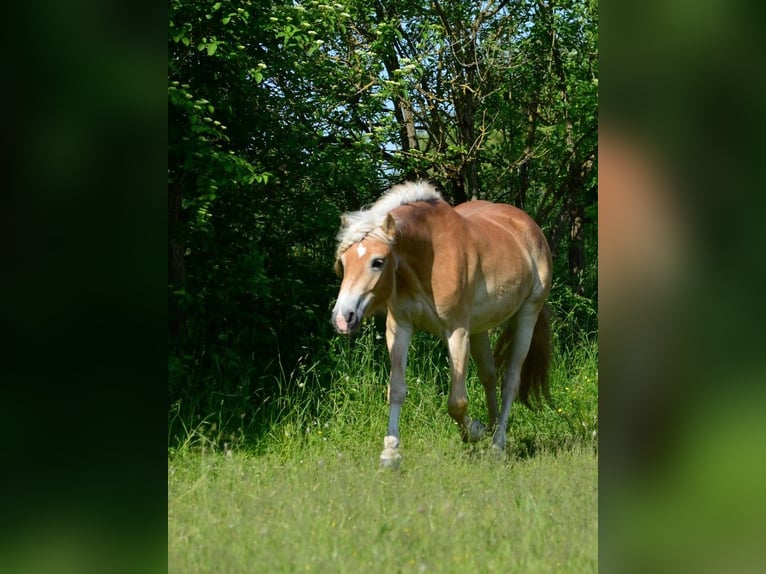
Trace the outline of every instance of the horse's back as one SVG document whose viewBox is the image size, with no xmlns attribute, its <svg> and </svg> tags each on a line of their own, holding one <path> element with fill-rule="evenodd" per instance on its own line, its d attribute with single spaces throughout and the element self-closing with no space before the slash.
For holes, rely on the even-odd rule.
<svg viewBox="0 0 766 574">
<path fill-rule="evenodd" d="M 485 201 L 472 201 L 455 206 L 455 212 L 462 216 L 478 241 L 487 245 L 487 249 L 492 251 L 515 244 L 538 262 L 543 263 L 550 259 L 550 252 L 547 241 L 537 223 L 524 211 L 514 206 L 507 204 L 493 203 Z"/>
<path fill-rule="evenodd" d="M 480 200 L 475 200 L 458 205 L 453 209 L 471 225 L 481 227 L 488 225 L 493 227 L 498 226 L 507 233 L 530 232 L 534 233 L 540 229 L 532 218 L 524 211 L 514 206 L 508 204 L 496 203 Z"/>
</svg>

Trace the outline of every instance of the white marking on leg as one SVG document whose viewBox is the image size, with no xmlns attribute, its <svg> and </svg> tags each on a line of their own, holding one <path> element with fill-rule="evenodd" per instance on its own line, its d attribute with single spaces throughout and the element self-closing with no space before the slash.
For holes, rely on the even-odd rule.
<svg viewBox="0 0 766 574">
<path fill-rule="evenodd" d="M 384 448 L 380 456 L 381 465 L 387 467 L 395 468 L 398 467 L 401 460 L 401 455 L 399 452 L 399 439 L 395 436 L 389 436 L 384 437 Z"/>
<path fill-rule="evenodd" d="M 399 442 L 399 421 L 402 405 L 405 399 L 407 390 L 405 375 L 407 362 L 407 352 L 412 334 L 412 326 L 399 324 L 389 313 L 386 324 L 386 337 L 391 363 L 390 379 L 388 388 L 389 420 L 387 435 L 384 439 L 384 449 L 380 456 L 381 462 L 384 466 L 397 466 L 401 457 L 398 450 Z"/>
</svg>

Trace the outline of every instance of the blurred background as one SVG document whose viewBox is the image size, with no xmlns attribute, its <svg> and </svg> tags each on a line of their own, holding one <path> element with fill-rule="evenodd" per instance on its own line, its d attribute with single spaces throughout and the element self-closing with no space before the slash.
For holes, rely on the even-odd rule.
<svg viewBox="0 0 766 574">
<path fill-rule="evenodd" d="M 600 395 L 600 568 L 607 572 L 757 572 L 766 566 L 764 547 L 766 463 L 766 418 L 761 410 L 766 396 L 766 358 L 763 327 L 764 234 L 763 133 L 766 110 L 763 104 L 764 77 L 758 55 L 763 8 L 755 2 L 648 2 L 632 5 L 607 0 L 600 3 L 599 181 Z"/>
</svg>

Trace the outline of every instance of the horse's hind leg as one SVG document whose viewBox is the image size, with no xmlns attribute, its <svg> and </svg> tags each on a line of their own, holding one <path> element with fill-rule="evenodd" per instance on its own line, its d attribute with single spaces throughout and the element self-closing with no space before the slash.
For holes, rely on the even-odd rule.
<svg viewBox="0 0 766 574">
<path fill-rule="evenodd" d="M 534 305 L 528 303 L 520 309 L 515 317 L 511 321 L 515 324 L 510 352 L 511 358 L 507 371 L 503 374 L 502 395 L 502 404 L 498 425 L 493 436 L 493 447 L 501 451 L 505 450 L 506 432 L 511 406 L 519 391 L 522 366 L 528 353 L 539 311 Z"/>
<path fill-rule="evenodd" d="M 489 338 L 489 332 L 483 332 L 470 335 L 470 346 L 471 354 L 476 364 L 479 378 L 484 388 L 485 392 L 489 416 L 489 428 L 494 429 L 497 424 L 498 419 L 497 382 L 496 371 Z"/>
</svg>

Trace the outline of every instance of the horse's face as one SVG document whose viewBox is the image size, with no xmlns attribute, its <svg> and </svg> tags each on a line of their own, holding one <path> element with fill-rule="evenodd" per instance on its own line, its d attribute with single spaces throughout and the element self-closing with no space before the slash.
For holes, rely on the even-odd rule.
<svg viewBox="0 0 766 574">
<path fill-rule="evenodd" d="M 392 247 L 387 243 L 368 236 L 360 242 L 354 244 L 342 254 L 336 268 L 343 276 L 337 301 L 332 314 L 332 323 L 340 334 L 352 334 L 358 329 L 363 318 L 384 306 L 392 291 L 394 283 L 395 262 Z"/>
</svg>

